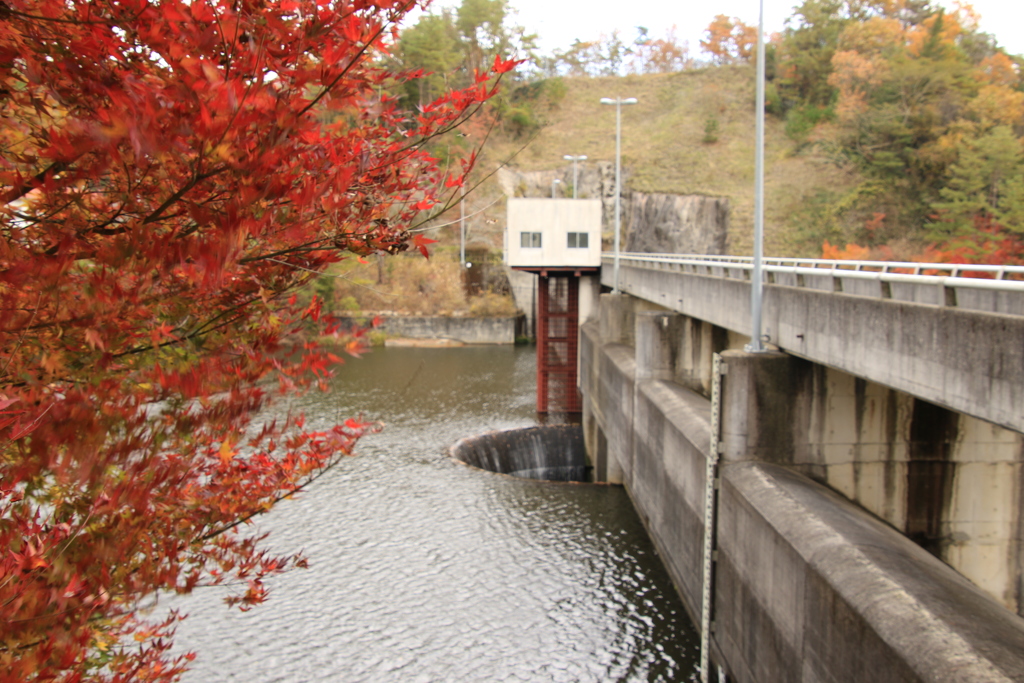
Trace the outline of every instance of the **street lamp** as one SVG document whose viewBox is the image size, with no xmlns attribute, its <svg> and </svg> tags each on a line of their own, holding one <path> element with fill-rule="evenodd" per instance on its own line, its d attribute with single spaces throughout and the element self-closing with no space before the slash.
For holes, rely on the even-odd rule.
<svg viewBox="0 0 1024 683">
<path fill-rule="evenodd" d="M 765 72 L 764 13 L 764 1 L 760 0 L 759 24 L 757 38 L 756 94 L 755 173 L 754 253 L 751 294 L 751 341 L 745 348 L 746 352 L 758 353 L 767 351 L 762 339 L 762 315 L 763 279 L 762 272 L 764 229 L 764 144 Z"/>
<path fill-rule="evenodd" d="M 551 186 L 551 198 L 554 199 L 556 198 L 556 186 L 562 182 L 561 180 L 556 178 L 552 181 Z"/>
<path fill-rule="evenodd" d="M 616 105 L 616 160 L 615 193 L 615 222 L 614 245 L 614 267 L 613 276 L 614 282 L 613 293 L 619 293 L 619 269 L 620 247 L 621 177 L 621 106 L 636 104 L 638 100 L 634 98 L 614 98 L 601 98 L 600 104 Z"/>
<path fill-rule="evenodd" d="M 460 199 L 459 204 L 460 214 L 459 218 L 460 232 L 460 263 L 464 268 L 466 263 L 465 250 L 466 236 L 465 217 L 465 213 L 464 209 L 465 205 L 465 188 L 464 184 L 460 184 Z"/>
<path fill-rule="evenodd" d="M 573 186 L 573 199 L 577 199 L 578 179 L 578 161 L 585 161 L 588 157 L 585 155 L 564 155 L 562 159 L 573 161 L 574 172 L 573 177 L 574 181 Z"/>
</svg>

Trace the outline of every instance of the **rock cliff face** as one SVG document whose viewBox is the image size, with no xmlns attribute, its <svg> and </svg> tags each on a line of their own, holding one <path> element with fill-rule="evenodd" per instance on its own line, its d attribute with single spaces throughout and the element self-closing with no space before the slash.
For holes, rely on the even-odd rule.
<svg viewBox="0 0 1024 683">
<path fill-rule="evenodd" d="M 724 254 L 726 249 L 729 220 L 728 198 L 696 195 L 647 194 L 623 190 L 621 213 L 624 251 L 706 254 Z M 508 197 L 551 198 L 554 180 L 555 196 L 561 198 L 572 197 L 573 167 L 569 165 L 556 170 L 524 172 L 501 168 L 497 180 Z M 603 206 L 603 233 L 606 243 L 613 242 L 615 174 L 614 163 L 609 161 L 586 161 L 579 165 L 577 197 L 582 198 L 601 198 Z M 623 169 L 623 186 L 628 178 L 627 170 Z"/>
<path fill-rule="evenodd" d="M 705 254 L 725 254 L 729 215 L 728 199 L 698 195 L 647 194 L 635 192 L 630 196 L 630 210 L 625 250 L 631 252 Z"/>
<path fill-rule="evenodd" d="M 555 198 L 573 198 L 573 166 L 569 165 L 556 170 L 523 172 L 502 168 L 498 173 L 498 182 L 507 197 L 548 198 L 552 197 L 552 183 L 556 180 L 560 181 L 555 185 Z M 610 230 L 614 220 L 615 167 L 612 161 L 586 161 L 579 164 L 578 175 L 579 185 L 576 196 L 581 199 L 601 198 L 603 203 L 603 221 L 606 232 Z M 627 215 L 625 210 L 626 196 L 624 192 L 623 203 L 623 218 Z M 623 184 L 627 174 L 623 171 Z"/>
</svg>

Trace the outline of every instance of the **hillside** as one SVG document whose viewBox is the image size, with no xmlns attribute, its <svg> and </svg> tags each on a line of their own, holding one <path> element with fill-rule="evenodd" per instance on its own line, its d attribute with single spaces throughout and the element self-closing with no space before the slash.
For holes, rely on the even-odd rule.
<svg viewBox="0 0 1024 683">
<path fill-rule="evenodd" d="M 771 37 L 766 48 L 768 132 L 766 200 L 767 253 L 977 262 L 1024 263 L 1024 57 L 1007 53 L 979 24 L 979 17 L 968 5 L 947 10 L 931 3 L 848 2 L 800 4 L 784 31 Z M 441 158 L 475 148 L 484 140 L 488 117 L 498 116 L 498 129 L 485 146 L 474 177 L 481 179 L 523 147 L 497 179 L 477 188 L 468 199 L 470 239 L 500 247 L 503 195 L 550 197 L 556 179 L 565 194 L 573 181 L 563 154 L 588 155 L 578 189 L 603 198 L 608 240 L 613 188 L 608 177 L 614 153 L 614 110 L 598 103 L 602 97 L 636 97 L 640 104 L 624 108 L 625 200 L 638 199 L 623 216 L 625 225 L 636 219 L 641 242 L 658 248 L 697 249 L 708 228 L 674 220 L 670 236 L 658 218 L 676 198 L 658 194 L 691 195 L 681 204 L 730 205 L 727 251 L 740 254 L 752 251 L 754 130 L 754 30 L 734 17 L 717 17 L 701 47 L 716 66 L 703 66 L 672 40 L 640 40 L 629 46 L 614 37 L 579 44 L 548 56 L 531 54 L 522 30 L 505 21 L 505 4 L 496 0 L 466 1 L 457 10 L 431 17 L 402 38 L 400 53 L 407 66 L 434 72 L 437 88 L 467 81 L 482 65 L 480 36 L 487 34 L 490 53 L 527 55 L 526 63 L 504 80 L 502 93 L 452 138 L 428 143 Z M 436 92 L 404 95 L 421 108 Z M 716 217 L 713 230 L 718 251 L 724 225 Z M 449 36 L 444 46 L 428 40 L 434 34 Z M 450 243 L 453 231 L 433 230 Z M 664 239 L 646 241 L 647 233 L 659 232 Z M 479 7 L 494 10 L 485 21 Z"/>
<path fill-rule="evenodd" d="M 638 105 L 623 107 L 622 134 L 624 196 L 631 192 L 705 195 L 729 198 L 730 215 L 726 252 L 739 255 L 752 253 L 754 190 L 754 69 L 747 64 L 668 73 L 598 78 L 561 78 L 528 87 L 533 96 L 524 102 L 513 93 L 509 100 L 526 111 L 539 128 L 522 134 L 507 116 L 490 131 L 471 177 L 465 203 L 467 246 L 479 269 L 485 251 L 494 271 L 503 247 L 506 196 L 550 197 L 552 179 L 559 178 L 558 196 L 571 196 L 572 164 L 563 159 L 564 154 L 586 155 L 588 160 L 580 163 L 580 196 L 598 196 L 612 186 L 615 145 L 615 107 L 599 105 L 601 97 L 637 97 Z M 439 242 L 432 247 L 433 257 L 428 263 L 414 254 L 386 260 L 349 261 L 331 270 L 333 281 L 322 293 L 332 292 L 342 308 L 402 313 L 480 315 L 507 311 L 497 296 L 467 296 L 458 283 L 459 212 L 457 206 L 427 226 L 426 234 Z M 842 192 L 860 181 L 852 171 L 843 170 L 808 145 L 800 146 L 785 135 L 783 121 L 768 115 L 766 123 L 766 255 L 821 256 L 820 242 L 800 241 L 801 226 L 808 221 L 807 199 L 823 192 Z M 438 154 L 448 153 L 448 146 L 478 147 L 487 130 L 486 116 L 461 128 L 458 137 L 438 143 Z M 505 291 L 499 280 L 491 276 L 481 291 Z M 606 244 L 611 242 L 612 225 L 609 217 L 604 232 Z M 624 232 L 629 228 L 628 212 L 623 212 Z M 520 179 L 518 186 L 509 183 L 509 176 Z M 712 121 L 714 142 L 708 140 Z"/>
<path fill-rule="evenodd" d="M 639 104 L 622 108 L 622 157 L 626 191 L 724 196 L 730 200 L 731 212 L 728 252 L 748 255 L 752 249 L 754 190 L 754 69 L 746 64 L 669 73 L 600 78 L 562 78 L 565 94 L 552 103 L 541 98 L 534 106 L 543 127 L 531 138 L 495 131 L 484 149 L 477 171 L 479 176 L 489 173 L 504 159 L 514 156 L 507 167 L 522 172 L 546 172 L 571 179 L 571 163 L 562 160 L 564 154 L 588 155 L 581 169 L 602 161 L 613 162 L 615 149 L 615 107 L 599 105 L 601 97 L 637 97 Z M 796 254 L 813 255 L 813 247 L 798 244 L 795 237 L 806 199 L 819 192 L 853 186 L 857 178 L 807 147 L 802 150 L 784 134 L 782 122 L 769 115 L 766 126 L 766 253 L 772 255 Z M 476 237 L 496 245 L 497 229 L 503 222 L 503 207 L 500 201 L 470 220 Z M 491 180 L 470 198 L 469 214 L 499 199 L 500 193 Z M 705 142 L 709 128 L 714 128 L 715 142 Z"/>
</svg>

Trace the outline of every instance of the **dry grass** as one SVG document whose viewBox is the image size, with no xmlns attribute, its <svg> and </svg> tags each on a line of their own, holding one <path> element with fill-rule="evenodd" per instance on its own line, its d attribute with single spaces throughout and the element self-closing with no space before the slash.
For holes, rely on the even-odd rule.
<svg viewBox="0 0 1024 683">
<path fill-rule="evenodd" d="M 508 316 L 516 314 L 515 305 L 510 296 L 489 292 L 469 297 L 465 295 L 457 251 L 442 248 L 437 250 L 429 260 L 416 253 L 363 259 L 350 258 L 328 270 L 327 292 L 321 284 L 321 294 L 328 298 L 333 297 L 331 308 L 336 312 L 391 314 L 405 315 Z"/>
<path fill-rule="evenodd" d="M 428 260 L 419 255 L 403 255 L 391 257 L 372 256 L 364 259 L 350 258 L 332 268 L 327 274 L 334 277 L 333 293 L 335 302 L 341 303 L 343 308 L 354 310 L 422 315 L 440 315 L 451 314 L 467 307 L 462 288 L 458 262 L 442 256 Z"/>
</svg>

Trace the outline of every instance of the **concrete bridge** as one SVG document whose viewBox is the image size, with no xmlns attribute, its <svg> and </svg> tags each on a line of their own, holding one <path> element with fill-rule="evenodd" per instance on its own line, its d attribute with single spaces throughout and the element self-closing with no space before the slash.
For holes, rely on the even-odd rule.
<svg viewBox="0 0 1024 683">
<path fill-rule="evenodd" d="M 746 259 L 625 254 L 619 262 L 619 294 L 605 294 L 580 332 L 580 378 L 585 438 L 598 478 L 625 484 L 703 635 L 708 656 L 731 681 L 1024 681 L 1024 390 L 1024 269 L 993 268 L 989 279 L 966 277 L 955 266 L 778 260 L 765 263 L 764 333 L 772 351 L 754 355 L 741 350 L 749 341 L 751 264 Z M 610 288 L 614 277 L 607 254 L 600 281 Z"/>
</svg>

